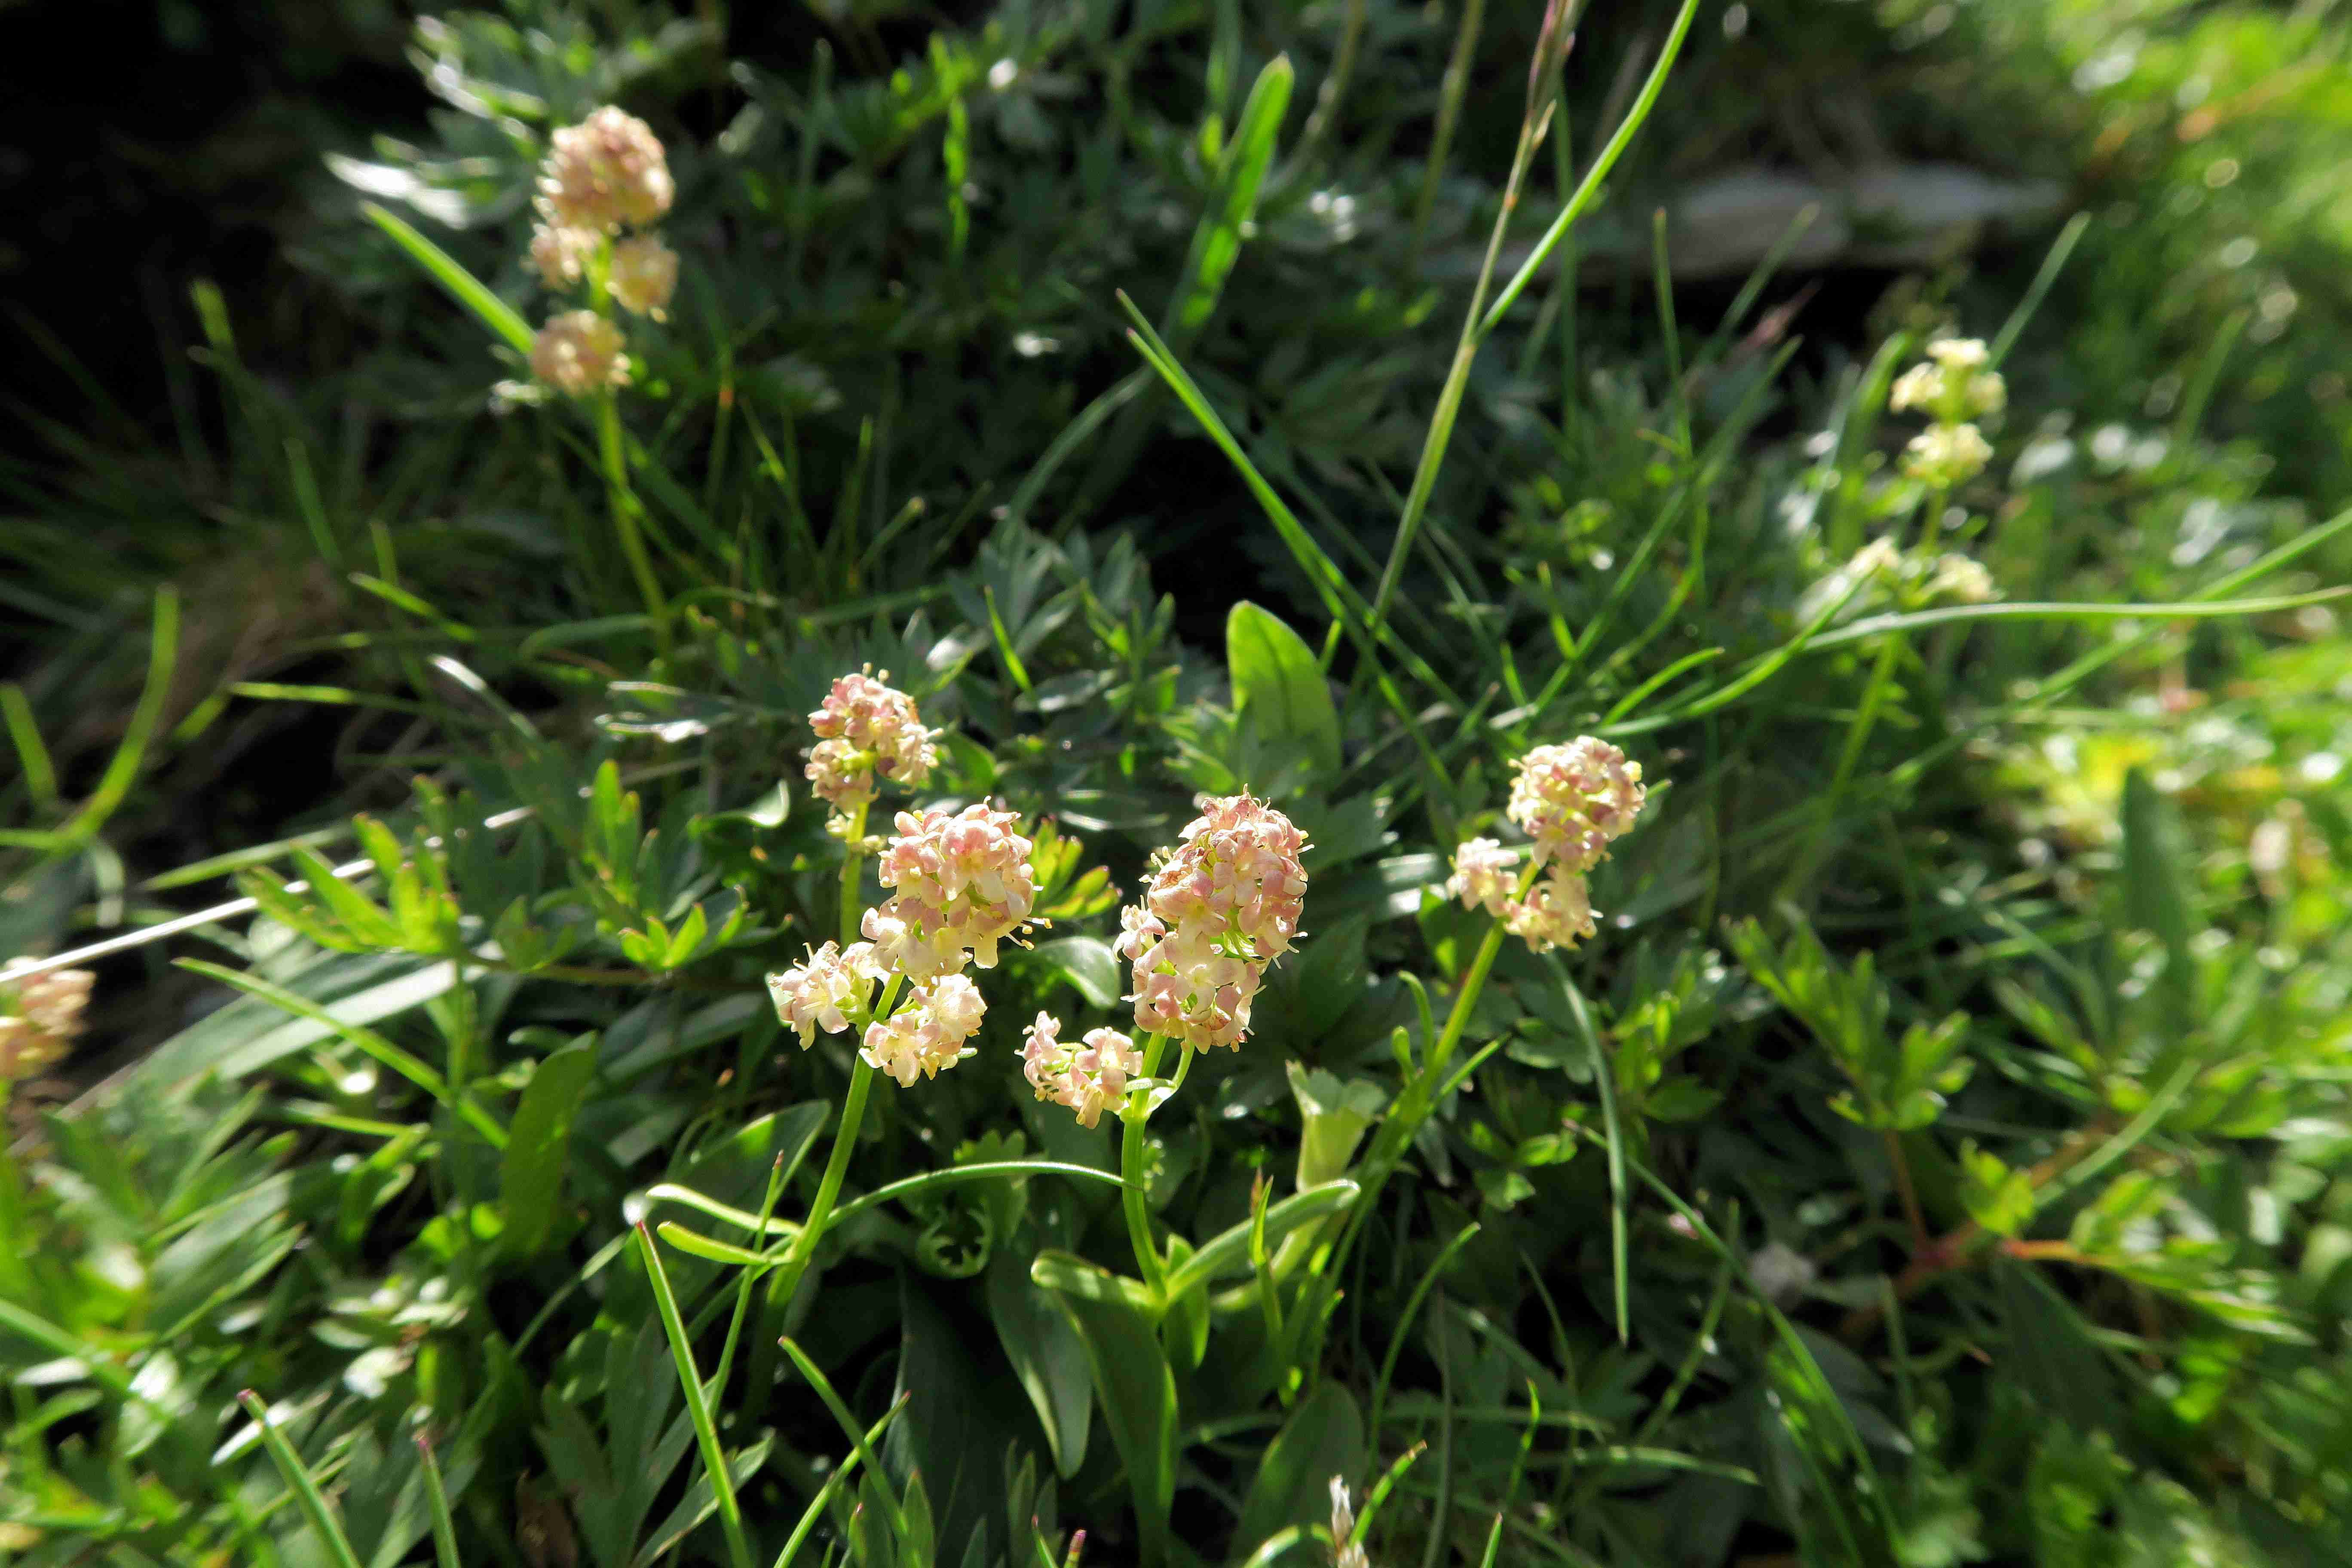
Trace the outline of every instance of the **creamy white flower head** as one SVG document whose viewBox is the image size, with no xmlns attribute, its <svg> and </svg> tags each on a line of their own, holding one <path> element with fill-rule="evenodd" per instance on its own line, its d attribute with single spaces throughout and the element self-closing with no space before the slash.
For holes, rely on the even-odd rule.
<svg viewBox="0 0 2352 1568">
<path fill-rule="evenodd" d="M 1027 1034 L 1022 1052 L 1024 1075 L 1040 1100 L 1056 1102 L 1073 1110 L 1081 1127 L 1095 1127 L 1104 1109 L 1117 1106 L 1124 1098 L 1129 1082 L 1142 1071 L 1141 1055 L 1129 1036 L 1105 1027 L 1088 1031 L 1080 1046 L 1073 1047 L 1058 1041 L 1059 1021 L 1041 1011 Z"/>
<path fill-rule="evenodd" d="M 561 291 L 578 284 L 584 275 L 589 259 L 601 241 L 601 236 L 593 231 L 541 222 L 535 226 L 529 251 L 530 261 L 550 290 Z"/>
<path fill-rule="evenodd" d="M 1915 408 L 1928 413 L 1940 424 L 1958 424 L 1972 416 L 1994 413 L 2006 405 L 2006 388 L 2002 376 L 1988 368 L 1990 353 L 1980 339 L 1943 339 L 1929 343 L 1925 351 L 1929 361 L 1912 367 L 1897 379 L 1890 392 L 1889 405 L 1895 413 Z"/>
<path fill-rule="evenodd" d="M 1508 816 L 1534 843 L 1534 859 L 1540 866 L 1557 858 L 1571 871 L 1584 871 L 1607 857 L 1607 844 L 1631 828 L 1646 799 L 1641 767 L 1612 744 L 1588 735 L 1565 743 L 1536 747 L 1512 764 L 1517 773 L 1507 807 Z"/>
<path fill-rule="evenodd" d="M 1818 1279 L 1818 1268 L 1809 1258 L 1775 1240 L 1749 1256 L 1748 1262 L 1749 1276 L 1759 1292 L 1779 1308 L 1793 1307 Z"/>
<path fill-rule="evenodd" d="M 554 132 L 539 179 L 539 205 L 544 213 L 561 226 L 605 233 L 652 223 L 668 210 L 675 194 L 663 147 L 646 122 L 613 106 L 596 109 L 582 123 Z"/>
<path fill-rule="evenodd" d="M 567 311 L 551 319 L 536 333 L 530 355 L 532 371 L 540 381 L 565 395 L 577 397 L 629 384 L 629 371 L 623 336 L 616 325 L 590 310 Z"/>
<path fill-rule="evenodd" d="M 869 1066 L 891 1077 L 904 1088 L 919 1078 L 929 1079 L 974 1053 L 967 1043 L 979 1029 L 986 1009 L 977 986 L 962 974 L 949 974 L 915 990 L 889 1018 L 872 1023 L 866 1031 L 859 1054 Z"/>
<path fill-rule="evenodd" d="M 1889 405 L 1891 410 L 1899 413 L 1912 409 L 1932 407 L 1940 396 L 1944 379 L 1941 371 L 1935 365 L 1923 363 L 1913 367 L 1897 378 L 1890 390 Z"/>
<path fill-rule="evenodd" d="M 883 963 L 918 980 L 959 970 L 968 962 L 985 969 L 996 966 L 999 944 L 1026 929 L 1036 896 L 1035 872 L 1029 860 L 1034 843 L 1020 833 L 1018 815 L 977 803 L 953 814 L 938 808 L 897 814 L 896 834 L 880 857 L 877 876 L 895 895 L 865 917 L 865 934 L 877 943 Z"/>
<path fill-rule="evenodd" d="M 871 943 L 860 942 L 845 949 L 831 942 L 811 950 L 802 963 L 767 977 L 767 985 L 781 1021 L 797 1030 L 803 1050 L 811 1045 L 818 1028 L 835 1034 L 848 1027 L 849 1016 L 864 1005 L 881 973 Z"/>
<path fill-rule="evenodd" d="M 1945 338 L 1931 342 L 1925 350 L 1930 359 L 1938 366 L 1948 371 L 1971 372 L 1982 369 L 1990 361 L 1989 350 L 1982 340 Z"/>
<path fill-rule="evenodd" d="M 667 320 L 667 307 L 675 291 L 678 269 L 678 256 L 663 242 L 650 236 L 638 236 L 620 241 L 614 248 L 606 283 L 614 300 L 630 312 L 660 321 Z"/>
<path fill-rule="evenodd" d="M 1929 598 L 1968 604 L 1986 604 L 1998 596 L 1998 590 L 1986 566 L 1964 553 L 1948 552 L 1937 556 L 1925 589 Z"/>
<path fill-rule="evenodd" d="M 1518 879 L 1515 854 L 1494 838 L 1474 837 L 1458 846 L 1453 860 L 1453 873 L 1445 885 L 1447 895 L 1458 898 L 1465 909 L 1484 909 L 1496 919 L 1506 917 Z"/>
<path fill-rule="evenodd" d="M 1512 904 L 1504 921 L 1507 931 L 1527 942 L 1537 953 L 1571 946 L 1593 935 L 1596 928 L 1586 879 L 1581 874 L 1568 870 L 1563 862 L 1555 862 L 1547 875 L 1531 889 L 1526 898 Z"/>
<path fill-rule="evenodd" d="M 876 674 L 869 666 L 863 671 L 837 677 L 820 707 L 808 717 L 820 743 L 810 752 L 806 773 L 814 793 L 844 813 L 876 798 L 881 780 L 910 789 L 922 785 L 936 762 L 935 731 L 922 726 L 914 700 L 888 685 L 887 670 Z"/>
<path fill-rule="evenodd" d="M 1908 442 L 1901 463 L 1904 474 L 1936 489 L 1950 489 L 1978 475 L 1990 461 L 1993 451 L 1975 425 L 1967 423 L 1951 424 L 1938 423 L 1930 426 Z"/>
</svg>

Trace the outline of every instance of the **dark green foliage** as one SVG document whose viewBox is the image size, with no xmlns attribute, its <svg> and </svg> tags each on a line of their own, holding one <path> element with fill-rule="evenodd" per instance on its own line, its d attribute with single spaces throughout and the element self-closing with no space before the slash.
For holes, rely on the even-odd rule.
<svg viewBox="0 0 2352 1568">
<path fill-rule="evenodd" d="M 43 423 L 64 458 L 12 471 L 8 600 L 38 618 L 0 792 L 8 952 L 158 919 L 232 875 L 248 901 L 102 973 L 100 1019 L 142 1048 L 126 1076 L 36 1121 L 0 1164 L 0 1544 L 27 1562 L 1020 1564 L 1232 1563 L 1322 1558 L 1338 1477 L 1381 1564 L 2334 1562 L 2352 1477 L 2352 805 L 2345 795 L 2340 501 L 2342 236 L 2281 215 L 2330 187 L 2342 23 L 2228 6 L 1828 7 L 1629 8 L 1582 17 L 1545 141 L 1559 21 L 1502 7 L 1080 3 L 961 9 L 824 4 L 782 16 L 525 3 L 421 23 L 432 134 L 348 160 L 299 258 L 374 331 L 348 364 L 246 363 L 219 295 L 198 294 L 218 417 L 170 454 Z M 808 715 L 838 674 L 874 666 L 943 731 L 923 801 L 998 800 L 1031 825 L 1044 929 L 981 978 L 991 1009 L 971 1060 L 909 1089 L 857 1076 L 853 1037 L 780 1026 L 761 980 L 842 930 L 843 847 L 802 779 Z M 1306 935 L 1265 981 L 1247 1045 L 1198 1058 L 1143 1132 L 1034 1100 L 1016 1052 L 1041 1008 L 1072 1037 L 1127 1016 L 1116 916 L 1206 795 L 1248 788 L 1308 831 Z M 1920 271 L 1655 291 L 1648 210 L 1755 148 L 1811 165 L 1863 88 L 1899 153 L 2072 176 L 2093 220 Z M 606 100 L 648 117 L 669 146 L 684 279 L 604 437 L 594 407 L 492 394 L 549 304 L 520 261 L 544 135 Z M 1595 936 L 1539 955 L 1444 893 L 1453 848 L 1504 825 L 1515 757 L 1583 732 L 1622 743 L 1651 785 L 1641 824 L 1591 876 Z M 1944 331 L 1991 339 L 2011 388 L 1990 468 L 1943 494 L 1904 476 L 1894 382 Z M 1555 251 L 1532 251 L 1621 124 L 1640 131 Z M 853 861 L 850 912 L 883 890 Z"/>
</svg>

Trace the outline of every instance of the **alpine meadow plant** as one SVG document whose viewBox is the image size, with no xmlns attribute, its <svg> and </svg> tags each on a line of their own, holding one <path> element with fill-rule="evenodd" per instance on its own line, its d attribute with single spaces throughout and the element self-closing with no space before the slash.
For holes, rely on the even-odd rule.
<svg viewBox="0 0 2352 1568">
<path fill-rule="evenodd" d="M 1867 314 L 1817 302 L 1792 229 L 1731 298 L 1675 286 L 1696 149 L 1847 133 L 1803 110 L 1764 131 L 1741 88 L 1866 27 L 1799 5 L 1589 7 L 1024 5 L 793 20 L 523 1 L 421 22 L 415 47 L 445 108 L 425 138 L 337 166 L 385 206 L 338 237 L 383 323 L 365 421 L 324 442 L 212 339 L 241 420 L 217 521 L 284 513 L 335 595 L 325 622 L 200 698 L 225 644 L 159 595 L 147 689 L 121 731 L 50 757 L 58 690 L 0 686 L 23 779 L 0 785 L 0 1075 L 17 1079 L 0 1184 L 0 1552 L 36 1562 L 1148 1568 L 2335 1561 L 2352 1455 L 2352 899 L 2336 604 L 2352 515 L 2326 521 L 2204 420 L 2235 340 L 2182 364 L 2163 415 L 2051 310 L 2113 216 L 1903 277 Z M 170 868 L 150 796 L 252 712 L 332 721 L 333 799 Z M 75 1103 L 52 1085 L 131 1012 L 170 1020 Z M 1887 58 L 1992 22 L 1891 9 Z"/>
</svg>

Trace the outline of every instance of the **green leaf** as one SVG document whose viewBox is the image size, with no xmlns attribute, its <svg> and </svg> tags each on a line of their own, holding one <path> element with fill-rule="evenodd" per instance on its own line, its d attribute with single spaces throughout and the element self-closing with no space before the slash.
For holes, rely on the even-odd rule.
<svg viewBox="0 0 2352 1568">
<path fill-rule="evenodd" d="M 635 1238 L 652 1289 L 704 1463 L 704 1477 L 711 1487 L 733 1568 L 751 1568 L 751 1562 L 735 1489 L 734 1473 L 725 1453 L 709 1402 L 709 1395 L 695 1363 L 690 1337 L 650 1232 L 641 1222 L 635 1228 Z"/>
<path fill-rule="evenodd" d="M 331 955 L 282 977 L 286 988 L 310 999 L 319 1010 L 283 1009 L 272 1000 L 256 994 L 230 1002 L 163 1044 L 140 1064 L 137 1072 L 141 1090 L 161 1093 L 182 1087 L 209 1072 L 229 1080 L 260 1069 L 351 1027 L 392 1016 L 441 996 L 456 984 L 456 967 L 447 962 L 426 963 L 407 954 Z"/>
<path fill-rule="evenodd" d="M 500 1189 L 506 1221 L 501 1245 L 510 1257 L 530 1258 L 545 1247 L 552 1233 L 566 1170 L 572 1126 L 595 1068 L 593 1042 L 582 1042 L 555 1052 L 540 1062 L 524 1090 L 515 1114 L 503 1156 Z"/>
<path fill-rule="evenodd" d="M 992 1258 L 985 1282 L 987 1307 L 1001 1342 L 1037 1414 L 1058 1474 L 1066 1479 L 1076 1474 L 1084 1458 L 1091 1431 L 1092 1389 L 1084 1344 L 1070 1323 L 1055 1307 L 1052 1297 L 1031 1278 L 1028 1264 L 1002 1248 Z"/>
<path fill-rule="evenodd" d="M 936 1558 L 938 1541 L 949 1543 L 944 1557 L 960 1562 L 966 1541 L 989 1534 L 1002 1518 L 1001 1487 L 1004 1455 L 1015 1440 L 1009 1406 L 986 1383 L 960 1327 L 922 1290 L 920 1277 L 908 1273 L 900 1280 L 898 1395 L 907 1400 L 907 1418 L 893 1426 L 881 1450 L 882 1461 L 902 1488 L 908 1524 L 900 1538 L 900 1562 L 929 1564 Z"/>
<path fill-rule="evenodd" d="M 1244 1219 L 1208 1242 L 1170 1274 L 1166 1290 L 1171 1298 L 1225 1276 L 1250 1269 L 1250 1245 L 1255 1220 Z M 1268 1206 L 1264 1216 L 1264 1241 L 1268 1247 L 1293 1229 L 1343 1211 L 1360 1195 L 1358 1183 L 1342 1179 L 1314 1187 Z"/>
<path fill-rule="evenodd" d="M 2016 1237 L 2032 1218 L 2035 1208 L 2035 1193 L 2031 1173 L 2011 1169 L 1995 1154 L 1967 1141 L 1960 1151 L 1962 1200 L 1972 1219 L 1986 1230 L 2005 1237 Z"/>
<path fill-rule="evenodd" d="M 527 355 L 531 349 L 534 332 L 521 316 L 452 258 L 404 221 L 374 203 L 362 203 L 361 211 L 387 233 L 430 276 L 484 324 L 511 346 Z"/>
<path fill-rule="evenodd" d="M 1051 941 L 1039 944 L 1035 951 L 1038 960 L 1048 964 L 1068 979 L 1093 1006 L 1108 1008 L 1116 1005 L 1123 994 L 1118 958 L 1108 943 L 1096 937 L 1076 936 Z"/>
<path fill-rule="evenodd" d="M 1265 1451 L 1243 1505 L 1234 1541 L 1234 1555 L 1251 1551 L 1286 1526 L 1304 1526 L 1330 1517 L 1329 1484 L 1334 1476 L 1353 1480 L 1360 1476 L 1364 1460 L 1362 1420 L 1355 1398 L 1339 1382 L 1323 1381 L 1297 1403 L 1286 1423 Z"/>
<path fill-rule="evenodd" d="M 1032 1279 L 1052 1292 L 1084 1345 L 1106 1425 L 1126 1469 L 1137 1514 L 1143 1561 L 1156 1568 L 1169 1562 L 1173 1546 L 1170 1518 L 1174 1491 L 1177 1397 L 1172 1373 L 1161 1349 L 1143 1288 L 1070 1254 L 1051 1250 L 1039 1254 L 1032 1266 Z"/>
<path fill-rule="evenodd" d="M 1341 760 L 1339 721 L 1324 674 L 1312 649 L 1277 616 L 1244 600 L 1234 605 L 1227 622 L 1227 660 L 1238 711 L 1256 723 L 1264 736 L 1296 742 L 1317 769 L 1326 775 L 1338 773 Z"/>
<path fill-rule="evenodd" d="M 1195 231 L 1180 285 L 1167 318 L 1167 338 L 1180 352 L 1209 320 L 1242 247 L 1244 227 L 1255 214 L 1295 79 L 1295 70 L 1286 56 L 1277 56 L 1261 70 L 1237 123 L 1232 142 L 1222 161 L 1220 181 L 1214 203 Z"/>
<path fill-rule="evenodd" d="M 258 1426 L 267 1449 L 292 1490 L 299 1510 L 320 1540 L 330 1560 L 338 1568 L 359 1568 L 357 1557 L 327 1501 L 299 1457 L 278 1431 L 264 1404 L 257 1394 L 248 1389 L 238 1395 L 241 1405 Z"/>
<path fill-rule="evenodd" d="M 719 1512 L 719 1500 L 708 1471 L 697 1475 L 679 1503 L 646 1540 L 631 1561 L 631 1568 L 649 1568 L 679 1545 L 687 1535 Z M 733 1489 L 744 1489 L 764 1464 L 772 1440 L 772 1435 L 762 1436 L 728 1459 Z"/>
</svg>

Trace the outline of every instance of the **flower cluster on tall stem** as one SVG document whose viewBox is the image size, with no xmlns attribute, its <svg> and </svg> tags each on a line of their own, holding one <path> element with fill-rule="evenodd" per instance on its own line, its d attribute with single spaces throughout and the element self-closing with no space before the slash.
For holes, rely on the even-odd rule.
<svg viewBox="0 0 2352 1568">
<path fill-rule="evenodd" d="M 1283 813 L 1246 794 L 1207 800 L 1154 875 L 1141 905 L 1123 910 L 1118 952 L 1132 962 L 1134 1018 L 1139 1029 L 1177 1039 L 1191 1050 L 1238 1046 L 1247 1037 L 1251 1006 L 1266 968 L 1289 950 L 1298 934 L 1307 879 L 1300 859 L 1306 837 Z"/>
<path fill-rule="evenodd" d="M 677 279 L 677 255 L 652 234 L 625 232 L 649 226 L 668 212 L 675 190 L 663 146 L 645 121 L 610 105 L 593 111 L 583 122 L 553 132 L 539 175 L 535 206 L 538 216 L 527 255 L 546 289 L 559 294 L 585 287 L 587 308 L 557 313 L 538 331 L 530 354 L 534 375 L 542 384 L 569 397 L 587 397 L 627 385 L 630 376 L 625 337 L 611 317 L 611 305 L 635 315 L 663 320 Z"/>
<path fill-rule="evenodd" d="M 810 948 L 802 962 L 767 979 L 778 1016 L 808 1048 L 819 1033 L 857 1033 L 858 1047 L 833 1146 L 814 1200 L 771 1282 L 771 1300 L 790 1299 L 830 1222 L 876 1075 L 909 1088 L 969 1058 L 987 1009 L 978 987 L 962 971 L 970 964 L 994 966 L 999 944 L 1024 930 L 1037 895 L 1029 839 L 1020 833 L 1017 816 L 981 803 L 952 813 L 936 807 L 898 814 L 896 835 L 882 847 L 880 877 L 894 895 L 878 908 L 864 909 L 859 871 L 870 847 L 863 834 L 867 810 L 883 779 L 911 787 L 924 782 L 934 761 L 933 732 L 923 728 L 912 700 L 867 671 L 841 677 L 809 721 L 819 741 L 808 765 L 812 784 L 835 810 L 828 826 L 844 849 L 839 916 L 844 939 Z"/>
</svg>

